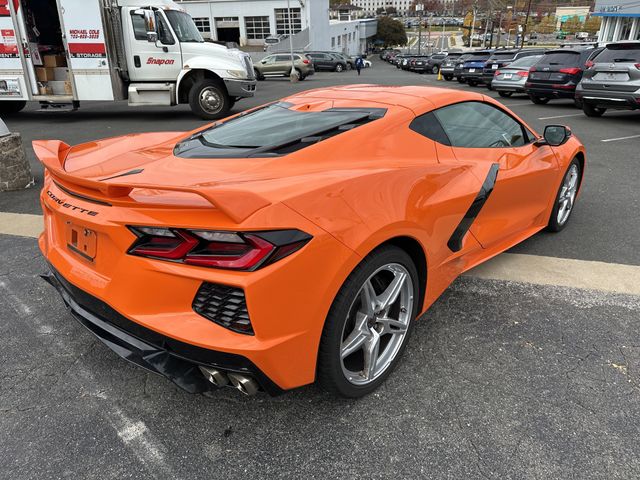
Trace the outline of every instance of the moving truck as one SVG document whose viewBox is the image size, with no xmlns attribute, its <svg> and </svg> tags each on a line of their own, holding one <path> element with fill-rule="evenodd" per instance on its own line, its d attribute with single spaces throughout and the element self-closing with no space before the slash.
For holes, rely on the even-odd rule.
<svg viewBox="0 0 640 480">
<path fill-rule="evenodd" d="M 169 0 L 0 0 L 0 114 L 19 112 L 28 101 L 39 101 L 43 108 L 60 107 L 77 109 L 81 101 L 127 100 L 130 106 L 189 104 L 195 114 L 205 119 L 223 118 L 238 99 L 254 96 L 256 81 L 252 61 L 247 53 L 203 40 L 192 19 L 181 7 Z"/>
</svg>

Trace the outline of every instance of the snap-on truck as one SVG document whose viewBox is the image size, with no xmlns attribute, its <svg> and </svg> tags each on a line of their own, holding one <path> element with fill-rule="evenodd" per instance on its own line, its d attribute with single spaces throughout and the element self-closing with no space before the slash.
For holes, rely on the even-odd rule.
<svg viewBox="0 0 640 480">
<path fill-rule="evenodd" d="M 251 57 L 243 52 L 203 40 L 191 17 L 176 4 L 168 0 L 41 0 L 0 0 L 0 113 L 16 113 L 23 109 L 27 101 L 39 101 L 42 108 L 77 109 L 82 101 L 128 100 L 129 106 L 137 106 L 189 104 L 193 112 L 204 119 L 223 118 L 238 99 L 254 96 L 256 83 Z"/>
</svg>

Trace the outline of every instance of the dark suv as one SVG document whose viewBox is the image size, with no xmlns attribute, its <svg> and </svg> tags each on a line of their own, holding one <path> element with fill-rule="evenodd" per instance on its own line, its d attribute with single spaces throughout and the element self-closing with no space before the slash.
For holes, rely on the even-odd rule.
<svg viewBox="0 0 640 480">
<path fill-rule="evenodd" d="M 475 86 L 483 80 L 483 71 L 485 64 L 491 56 L 493 52 L 492 50 L 481 50 L 471 53 L 470 57 L 466 59 L 462 67 L 460 76 L 469 86 Z"/>
<path fill-rule="evenodd" d="M 341 72 L 347 69 L 347 62 L 336 56 L 331 53 L 321 52 L 306 52 L 307 57 L 311 59 L 314 65 L 315 71 L 322 70 L 327 70 L 332 71 Z"/>
<path fill-rule="evenodd" d="M 582 49 L 570 48 L 565 48 L 547 51 L 535 66 L 531 67 L 527 82 L 525 84 L 525 91 L 533 103 L 540 104 L 546 104 L 550 99 L 560 98 L 575 99 L 575 88 L 582 78 L 583 72 L 591 58 L 599 53 L 602 49 L 586 48 Z M 578 100 L 575 105 L 580 106 Z"/>
<path fill-rule="evenodd" d="M 487 61 L 483 69 L 482 82 L 491 88 L 491 84 L 495 71 L 508 65 L 519 58 L 536 55 L 540 55 L 544 53 L 544 49 L 511 49 L 507 50 L 496 50 Z"/>
<path fill-rule="evenodd" d="M 576 99 L 582 103 L 584 113 L 588 116 L 600 116 L 608 109 L 640 109 L 640 41 L 628 41 L 608 44 L 603 51 L 593 58 L 591 63 L 588 63 L 582 79 L 576 89 Z"/>
</svg>

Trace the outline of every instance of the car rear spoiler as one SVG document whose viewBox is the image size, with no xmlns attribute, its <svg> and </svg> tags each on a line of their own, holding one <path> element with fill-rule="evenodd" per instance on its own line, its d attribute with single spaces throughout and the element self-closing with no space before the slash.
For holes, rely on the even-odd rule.
<svg viewBox="0 0 640 480">
<path fill-rule="evenodd" d="M 32 142 L 35 154 L 56 183 L 61 183 L 68 186 L 72 191 L 74 187 L 80 187 L 91 192 L 96 192 L 110 201 L 130 204 L 136 202 L 128 195 L 135 189 L 145 189 L 187 193 L 199 196 L 204 199 L 215 208 L 223 213 L 236 223 L 240 223 L 258 210 L 271 205 L 270 201 L 255 193 L 244 190 L 239 190 L 227 188 L 218 188 L 214 186 L 202 187 L 195 187 L 176 185 L 162 185 L 103 180 L 88 179 L 70 174 L 64 170 L 65 159 L 71 148 L 69 145 L 59 140 L 37 140 Z"/>
</svg>

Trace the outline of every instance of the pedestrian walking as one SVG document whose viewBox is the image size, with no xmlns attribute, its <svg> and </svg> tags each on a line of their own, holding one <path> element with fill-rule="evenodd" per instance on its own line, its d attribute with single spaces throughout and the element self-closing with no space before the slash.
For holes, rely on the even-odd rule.
<svg viewBox="0 0 640 480">
<path fill-rule="evenodd" d="M 364 68 L 364 62 L 362 58 L 359 55 L 355 62 L 355 67 L 357 71 L 357 74 L 360 75 L 361 73 L 361 69 Z"/>
</svg>

